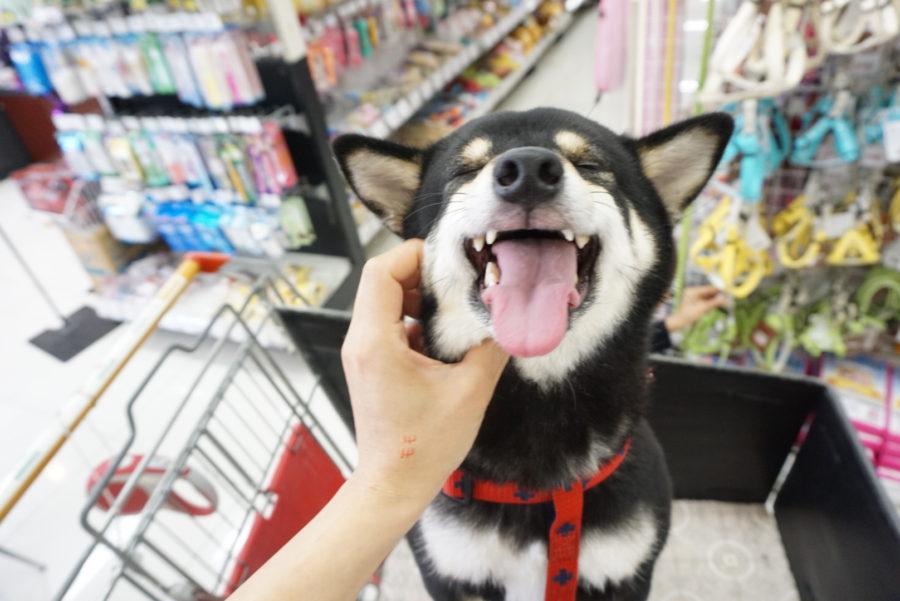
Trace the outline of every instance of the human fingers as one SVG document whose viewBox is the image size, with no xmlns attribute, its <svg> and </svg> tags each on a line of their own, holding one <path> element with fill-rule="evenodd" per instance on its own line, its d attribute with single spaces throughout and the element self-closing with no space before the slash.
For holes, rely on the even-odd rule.
<svg viewBox="0 0 900 601">
<path fill-rule="evenodd" d="M 407 291 L 417 290 L 419 283 L 419 267 L 421 262 L 422 240 L 408 240 L 397 247 L 367 262 L 363 270 L 354 306 L 349 335 L 356 332 L 363 326 L 368 330 L 378 331 L 396 324 L 402 319 Z M 414 308 L 415 303 L 411 301 L 407 304 Z"/>
<path fill-rule="evenodd" d="M 717 294 L 705 299 L 705 304 L 709 310 L 725 306 L 727 302 L 727 299 L 725 295 L 718 292 Z"/>
<path fill-rule="evenodd" d="M 450 366 L 455 378 L 458 374 L 461 382 L 465 382 L 472 390 L 489 392 L 484 397 L 485 401 L 489 400 L 494 389 L 509 359 L 509 354 L 505 351 L 492 339 L 486 339 L 479 345 L 470 349 L 460 363 Z"/>
<path fill-rule="evenodd" d="M 703 286 L 696 286 L 688 289 L 693 297 L 701 299 L 709 299 L 718 295 L 721 291 L 713 285 L 705 285 Z"/>
</svg>

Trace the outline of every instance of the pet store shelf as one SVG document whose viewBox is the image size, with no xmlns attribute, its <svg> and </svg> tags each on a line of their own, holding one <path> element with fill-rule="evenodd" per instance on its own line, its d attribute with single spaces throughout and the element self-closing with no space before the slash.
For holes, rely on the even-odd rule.
<svg viewBox="0 0 900 601">
<path fill-rule="evenodd" d="M 541 0 L 527 0 L 500 20 L 493 28 L 476 37 L 475 41 L 458 54 L 446 62 L 414 89 L 389 109 L 383 112 L 380 118 L 367 127 L 363 133 L 374 137 L 385 138 L 395 132 L 429 101 L 435 94 L 449 83 L 477 59 L 496 45 L 537 9 Z"/>
<path fill-rule="evenodd" d="M 474 119 L 485 115 L 494 110 L 518 85 L 543 56 L 563 34 L 570 25 L 573 19 L 572 14 L 563 12 L 554 27 L 553 31 L 545 35 L 533 48 L 519 68 L 509 74 L 499 85 L 489 92 L 483 101 L 466 116 L 466 120 Z"/>
<path fill-rule="evenodd" d="M 298 287 L 301 294 L 321 291 L 321 298 L 314 299 L 313 305 L 322 306 L 342 283 L 352 269 L 349 261 L 342 257 L 293 252 L 278 259 L 234 257 L 220 274 L 200 274 L 171 310 L 166 313 L 159 325 L 159 329 L 173 333 L 196 335 L 202 333 L 220 307 L 226 304 L 236 307 L 246 298 L 253 284 L 261 275 L 270 275 L 276 282 L 276 288 L 284 298 L 278 300 L 282 304 L 297 304 L 303 307 L 303 301 L 296 299 L 291 303 L 289 287 L 279 279 L 291 268 L 310 267 L 309 280 L 317 285 L 311 288 Z M 131 289 L 118 288 L 112 293 L 108 290 L 96 296 L 93 305 L 99 316 L 128 323 L 141 315 L 141 311 L 157 287 L 166 280 L 161 276 L 155 285 L 152 281 L 139 282 Z M 290 346 L 278 327 L 266 327 L 257 336 L 264 347 L 274 350 L 289 350 Z M 246 332 L 235 327 L 228 336 L 231 341 L 240 343 L 246 340 Z M 214 338 L 222 338 L 224 331 L 211 331 Z M 251 312 L 250 327 L 256 326 Z"/>
</svg>

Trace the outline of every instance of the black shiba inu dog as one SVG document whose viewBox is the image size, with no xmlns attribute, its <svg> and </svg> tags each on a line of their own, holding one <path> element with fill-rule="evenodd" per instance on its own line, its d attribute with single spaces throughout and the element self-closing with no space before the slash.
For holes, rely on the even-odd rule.
<svg viewBox="0 0 900 601">
<path fill-rule="evenodd" d="M 474 478 L 547 491 L 593 474 L 631 442 L 625 460 L 607 480 L 584 491 L 577 573 L 577 599 L 632 601 L 647 599 L 654 564 L 669 532 L 671 489 L 662 451 L 643 416 L 647 400 L 647 336 L 652 313 L 668 289 L 674 268 L 672 221 L 700 191 L 716 167 L 734 126 L 729 116 L 717 113 L 687 120 L 640 139 L 630 139 L 569 111 L 537 109 L 525 112 L 498 113 L 474 120 L 425 150 L 356 135 L 343 135 L 334 142 L 335 153 L 353 189 L 368 207 L 402 238 L 424 238 L 422 323 L 429 355 L 454 362 L 485 338 L 492 337 L 513 356 L 498 385 L 474 446 L 461 468 Z M 441 494 L 426 510 L 410 537 L 429 592 L 436 600 L 542 601 L 547 583 L 548 533 L 555 507 L 453 499 Z"/>
</svg>

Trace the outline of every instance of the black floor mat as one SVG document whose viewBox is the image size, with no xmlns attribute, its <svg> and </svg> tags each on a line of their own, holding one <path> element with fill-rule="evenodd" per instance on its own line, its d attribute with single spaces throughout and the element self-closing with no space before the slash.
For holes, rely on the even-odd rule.
<svg viewBox="0 0 900 601">
<path fill-rule="evenodd" d="M 30 340 L 32 344 L 63 362 L 67 361 L 75 356 L 118 326 L 120 322 L 99 317 L 91 307 L 82 307 L 67 318 L 69 322 L 57 329 L 46 330 Z"/>
</svg>

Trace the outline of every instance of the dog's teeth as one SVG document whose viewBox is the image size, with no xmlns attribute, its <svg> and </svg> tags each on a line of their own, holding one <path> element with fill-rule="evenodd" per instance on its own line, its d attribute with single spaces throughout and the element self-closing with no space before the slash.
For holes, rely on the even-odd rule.
<svg viewBox="0 0 900 601">
<path fill-rule="evenodd" d="M 497 265 L 493 262 L 489 262 L 486 267 L 485 275 L 484 280 L 485 287 L 490 287 L 499 284 L 500 273 Z"/>
<path fill-rule="evenodd" d="M 485 240 L 488 245 L 493 245 L 496 240 L 497 236 L 497 231 L 495 230 L 487 230 Z"/>
<path fill-rule="evenodd" d="M 483 250 L 485 243 L 485 239 L 483 236 L 479 236 L 472 239 L 472 245 L 475 250 L 479 252 Z"/>
<path fill-rule="evenodd" d="M 561 232 L 564 237 L 567 241 L 571 242 L 573 241 L 575 236 L 573 231 L 569 229 L 566 229 Z"/>
<path fill-rule="evenodd" d="M 576 246 L 580 249 L 584 248 L 591 238 L 588 236 L 579 235 L 575 239 Z"/>
</svg>

